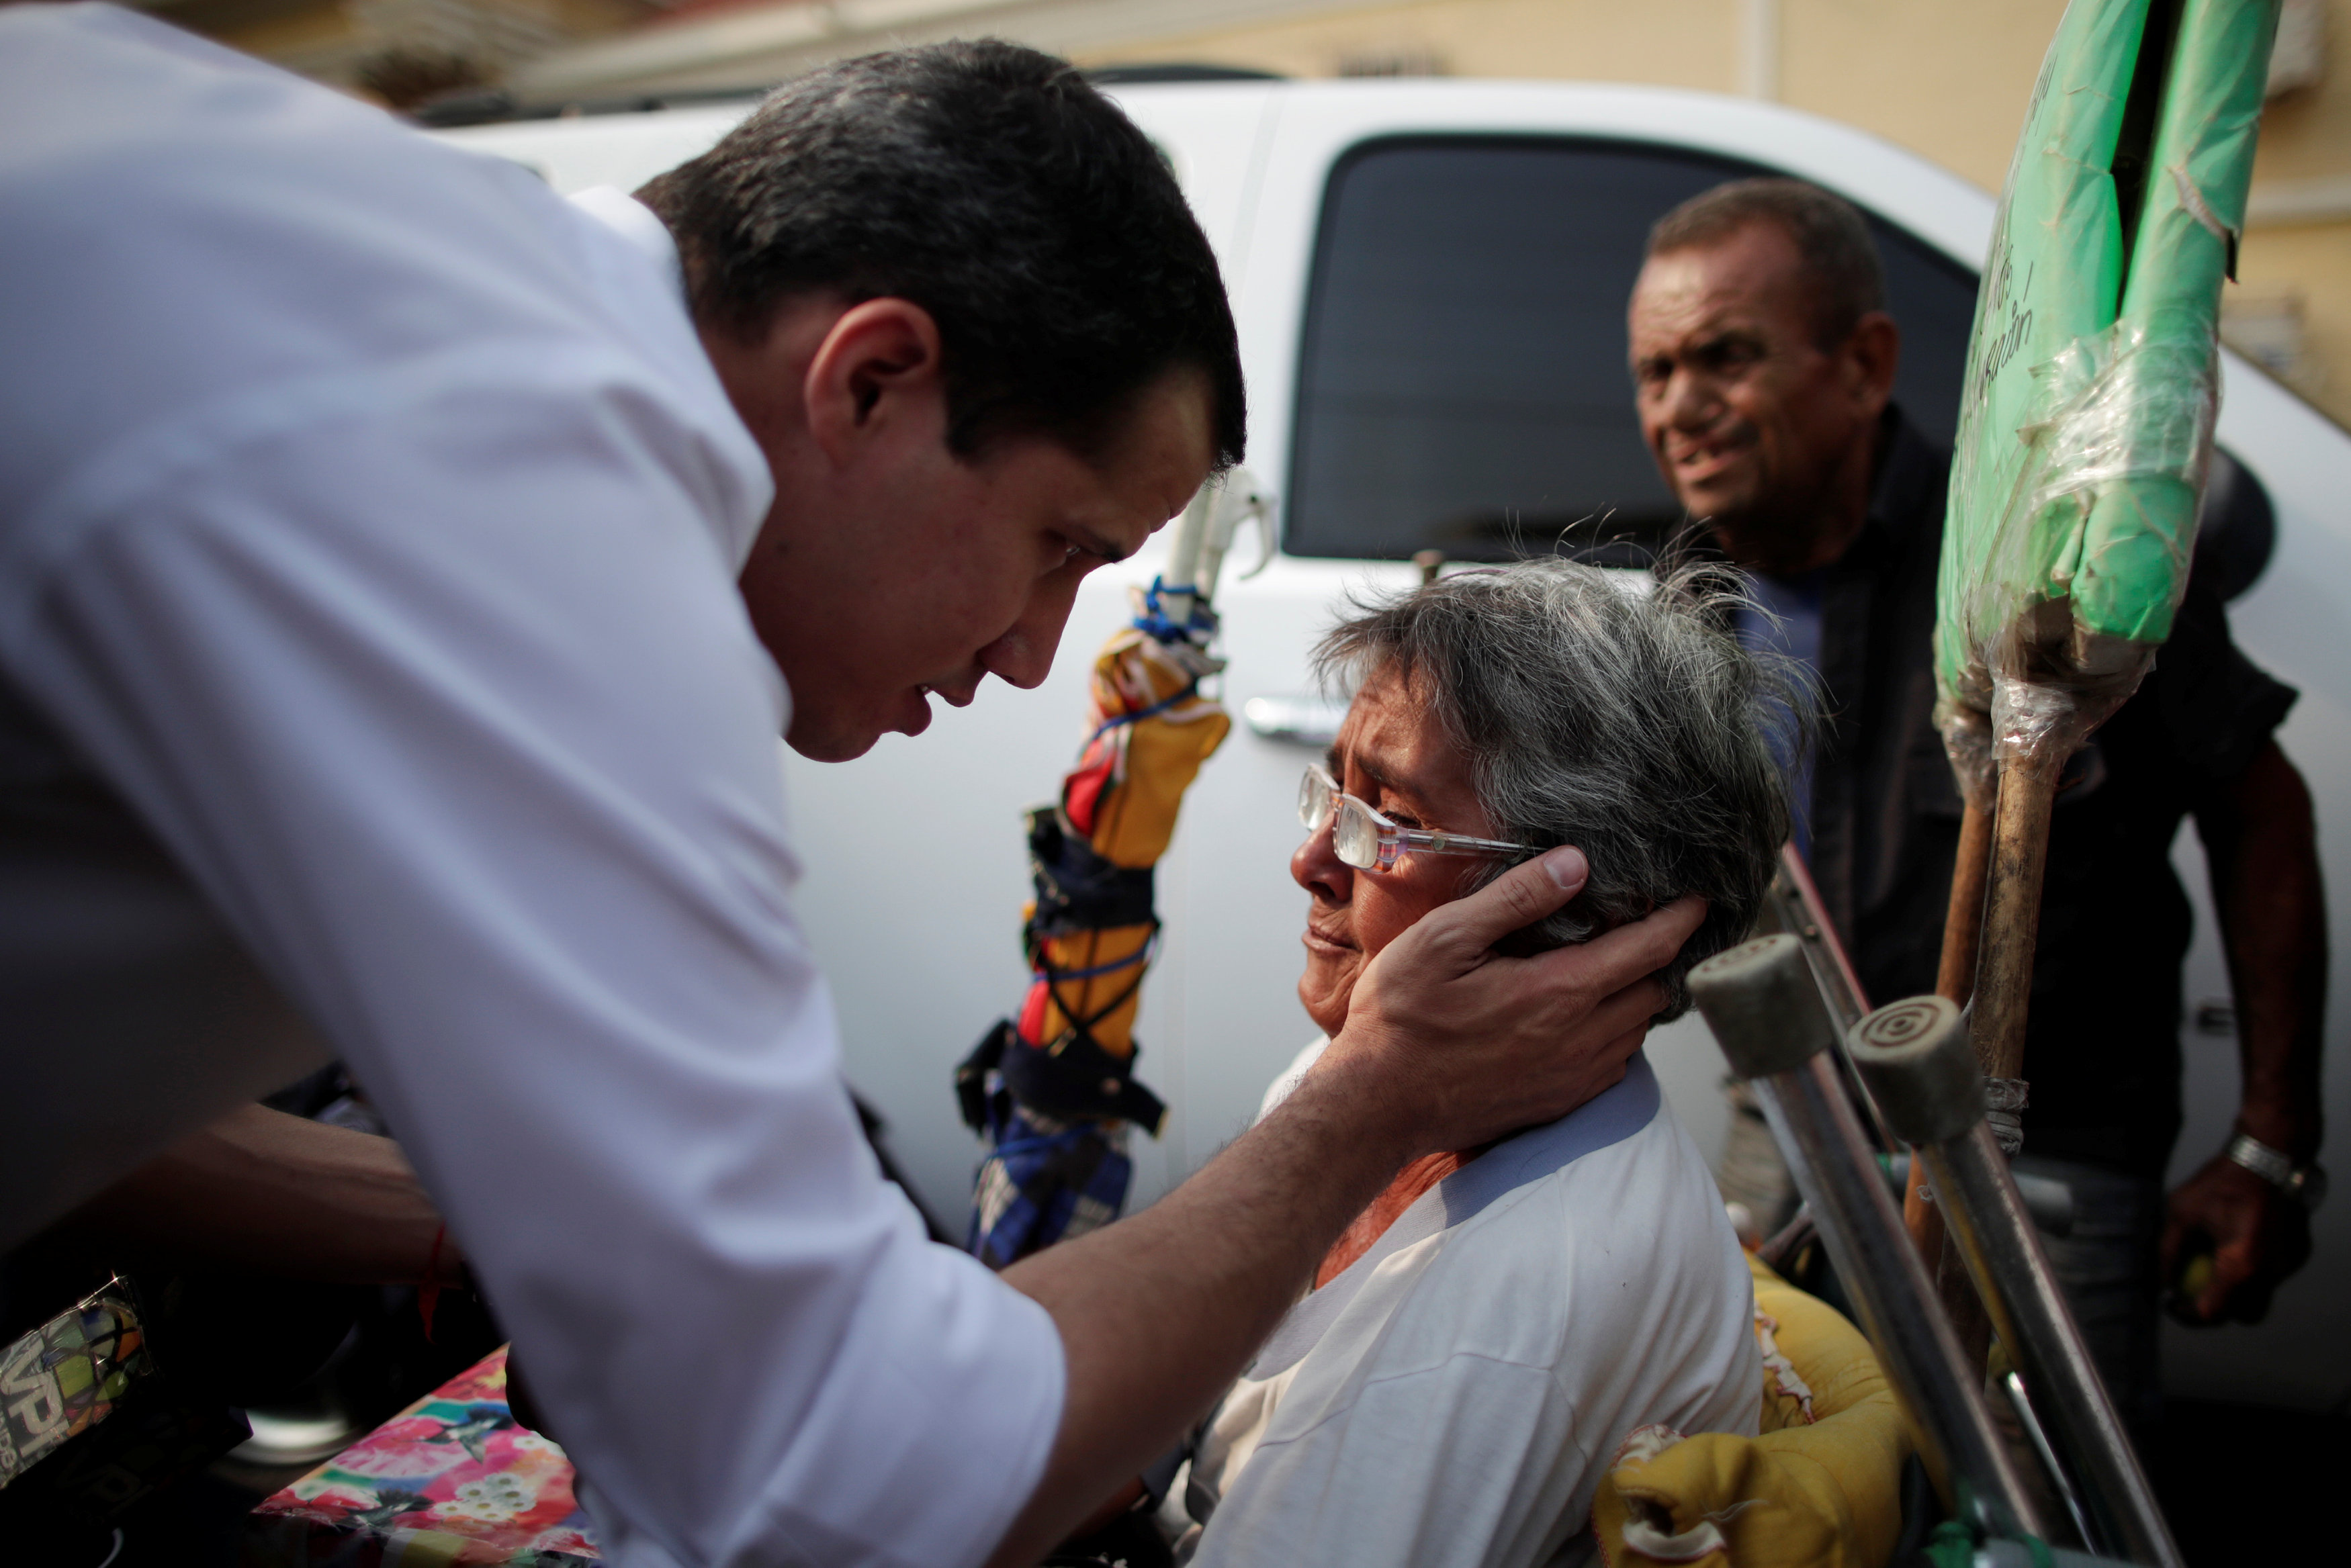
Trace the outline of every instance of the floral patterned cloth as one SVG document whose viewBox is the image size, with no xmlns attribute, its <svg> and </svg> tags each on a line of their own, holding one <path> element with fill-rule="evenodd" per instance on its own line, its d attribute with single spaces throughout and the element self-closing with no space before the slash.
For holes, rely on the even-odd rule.
<svg viewBox="0 0 2351 1568">
<path fill-rule="evenodd" d="M 556 1444 L 515 1424 L 507 1401 L 505 1349 L 501 1349 L 308 1475 L 261 1502 L 250 1522 L 244 1552 L 245 1568 L 472 1568 L 492 1564 L 526 1568 L 582 1568 L 601 1559 L 588 1520 L 575 1499 L 572 1468 Z"/>
</svg>

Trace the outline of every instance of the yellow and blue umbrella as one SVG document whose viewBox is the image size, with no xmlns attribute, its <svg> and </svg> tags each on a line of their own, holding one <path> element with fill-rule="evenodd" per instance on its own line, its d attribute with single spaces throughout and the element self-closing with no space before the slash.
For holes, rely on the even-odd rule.
<svg viewBox="0 0 2351 1568">
<path fill-rule="evenodd" d="M 988 1146 L 976 1179 L 967 1248 L 996 1269 L 1118 1217 L 1132 1178 L 1125 1130 L 1133 1124 L 1157 1137 L 1166 1108 L 1134 1075 L 1140 990 L 1161 929 L 1155 911 L 1154 868 L 1170 842 L 1185 792 L 1231 728 L 1228 714 L 1200 685 L 1225 666 L 1210 650 L 1218 622 L 1210 600 L 1226 545 L 1242 519 L 1266 516 L 1266 504 L 1244 473 L 1207 486 L 1177 524 L 1166 571 L 1147 588 L 1134 590 L 1134 617 L 1095 656 L 1090 683 L 1085 740 L 1055 802 L 1027 814 L 1034 897 L 1024 913 L 1023 945 L 1033 976 L 1017 1018 L 999 1020 L 956 1072 L 963 1116 Z"/>
</svg>

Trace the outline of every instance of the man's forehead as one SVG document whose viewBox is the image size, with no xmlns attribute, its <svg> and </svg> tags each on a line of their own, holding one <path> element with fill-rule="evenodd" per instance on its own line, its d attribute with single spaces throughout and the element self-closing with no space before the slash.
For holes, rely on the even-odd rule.
<svg viewBox="0 0 2351 1568">
<path fill-rule="evenodd" d="M 1183 456 L 1163 452 L 1106 473 L 1090 463 L 1081 466 L 1082 481 L 1056 498 L 1046 515 L 1076 543 L 1113 562 L 1129 557 L 1181 514 L 1209 474 L 1207 462 L 1188 462 Z"/>
<path fill-rule="evenodd" d="M 1629 310 L 1634 335 L 1687 336 L 1740 326 L 1752 327 L 1803 308 L 1803 266 L 1792 243 L 1773 225 L 1753 223 L 1714 243 L 1677 248 L 1650 256 L 1639 275 Z"/>
</svg>

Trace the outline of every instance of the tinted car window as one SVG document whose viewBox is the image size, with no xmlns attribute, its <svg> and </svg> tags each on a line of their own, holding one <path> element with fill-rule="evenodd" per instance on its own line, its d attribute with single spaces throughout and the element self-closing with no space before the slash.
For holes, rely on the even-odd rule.
<svg viewBox="0 0 2351 1568">
<path fill-rule="evenodd" d="M 1662 537 L 1681 517 L 1640 440 L 1626 364 L 1625 308 L 1651 223 L 1686 198 L 1723 182 L 1774 170 L 1652 145 L 1583 140 L 1451 139 L 1381 141 L 1357 148 L 1335 169 L 1326 195 L 1305 323 L 1285 544 L 1293 556 L 1401 558 L 1432 546 L 1457 559 L 1500 558 L 1549 547 L 1566 530 L 1572 543 Z M 1904 345 L 1896 397 L 1922 427 L 1947 443 L 1952 436 L 1976 286 L 1973 274 L 1873 216 Z"/>
</svg>

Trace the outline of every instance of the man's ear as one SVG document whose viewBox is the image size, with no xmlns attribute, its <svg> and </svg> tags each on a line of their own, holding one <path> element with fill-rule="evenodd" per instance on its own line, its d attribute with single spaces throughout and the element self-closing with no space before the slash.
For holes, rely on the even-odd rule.
<svg viewBox="0 0 2351 1568">
<path fill-rule="evenodd" d="M 804 406 L 810 436 L 834 463 L 847 462 L 857 447 L 886 431 L 899 431 L 910 422 L 942 442 L 946 433 L 946 403 L 940 333 L 929 311 L 904 298 L 882 297 L 859 303 L 837 317 L 812 354 L 803 381 Z"/>
<path fill-rule="evenodd" d="M 1874 311 L 1862 316 L 1844 348 L 1846 384 L 1866 414 L 1874 418 L 1890 400 L 1899 363 L 1900 336 L 1897 325 L 1887 312 Z"/>
</svg>

